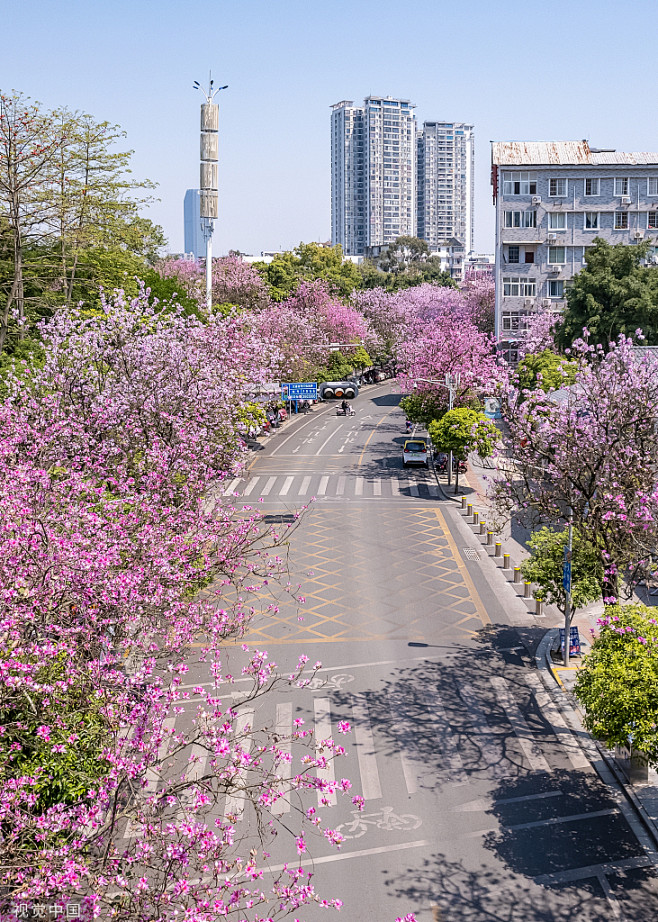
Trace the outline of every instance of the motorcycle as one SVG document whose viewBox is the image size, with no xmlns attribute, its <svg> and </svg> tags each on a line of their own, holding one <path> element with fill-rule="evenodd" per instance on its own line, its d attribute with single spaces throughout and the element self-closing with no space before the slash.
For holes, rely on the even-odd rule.
<svg viewBox="0 0 658 922">
<path fill-rule="evenodd" d="M 336 416 L 343 416 L 341 417 L 350 416 L 355 416 L 355 411 L 352 407 L 348 405 L 345 409 L 339 406 L 336 410 Z"/>
</svg>

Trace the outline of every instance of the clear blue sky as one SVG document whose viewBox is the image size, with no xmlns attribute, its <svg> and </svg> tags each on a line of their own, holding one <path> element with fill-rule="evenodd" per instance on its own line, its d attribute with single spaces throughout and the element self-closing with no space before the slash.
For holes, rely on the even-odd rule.
<svg viewBox="0 0 658 922">
<path fill-rule="evenodd" d="M 419 0 L 406 4 L 384 0 L 212 0 L 195 5 L 185 0 L 6 0 L 4 6 L 0 90 L 19 90 L 48 107 L 64 105 L 122 125 L 134 154 L 134 174 L 157 181 L 160 201 L 150 209 L 150 217 L 164 227 L 172 252 L 183 248 L 182 203 L 185 189 L 198 186 L 198 133 L 200 94 L 191 88 L 195 78 L 205 83 L 209 71 L 230 88 L 220 94 L 220 217 L 213 240 L 216 254 L 235 248 L 251 253 L 330 237 L 330 105 L 342 99 L 361 100 L 370 93 L 408 98 L 415 103 L 418 121 L 437 119 L 471 121 L 476 128 L 476 248 L 489 253 L 493 246 L 493 213 L 489 183 L 490 139 L 589 139 L 593 145 L 628 150 L 658 150 L 654 74 L 658 12 L 656 0 L 611 3 L 607 0 L 460 0 Z"/>
</svg>

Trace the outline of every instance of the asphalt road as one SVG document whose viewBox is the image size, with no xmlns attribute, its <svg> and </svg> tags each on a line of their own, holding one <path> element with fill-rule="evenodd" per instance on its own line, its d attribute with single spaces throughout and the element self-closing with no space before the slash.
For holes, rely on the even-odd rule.
<svg viewBox="0 0 658 922">
<path fill-rule="evenodd" d="M 430 470 L 403 470 L 404 417 L 391 384 L 366 389 L 355 402 L 356 417 L 336 418 L 333 407 L 322 407 L 273 436 L 253 458 L 247 477 L 228 486 L 243 503 L 261 503 L 266 513 L 277 514 L 308 506 L 290 541 L 291 582 L 300 584 L 305 603 L 297 606 L 285 592 L 278 595 L 278 612 L 256 617 L 245 643 L 268 651 L 286 672 L 302 653 L 324 664 L 311 689 L 285 689 L 262 698 L 247 718 L 256 726 L 289 730 L 299 717 L 321 738 L 337 734 L 338 721 L 349 720 L 353 730 L 344 740 L 347 753 L 335 766 L 336 778 L 348 778 L 366 801 L 362 815 L 340 794 L 329 810 L 331 825 L 346 837 L 339 852 L 323 840 L 310 838 L 305 865 L 314 869 L 314 881 L 321 896 L 343 899 L 341 918 L 350 922 L 384 922 L 413 911 L 419 922 L 599 922 L 603 920 L 650 922 L 658 918 L 656 855 L 611 790 L 601 782 L 541 684 L 530 653 L 543 634 L 541 623 L 519 613 L 494 566 L 483 566 L 454 503 L 442 496 Z M 283 831 L 270 849 L 274 868 L 298 861 L 294 841 Z M 282 828 L 300 810 L 316 804 L 315 793 L 281 805 Z M 297 912 L 307 922 L 327 919 L 327 909 L 311 908 Z M 252 819 L 247 809 L 237 824 L 247 831 Z"/>
</svg>

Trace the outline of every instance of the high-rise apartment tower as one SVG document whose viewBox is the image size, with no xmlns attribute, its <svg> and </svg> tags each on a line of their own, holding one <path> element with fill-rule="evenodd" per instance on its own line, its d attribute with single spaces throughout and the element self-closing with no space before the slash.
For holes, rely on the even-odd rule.
<svg viewBox="0 0 658 922">
<path fill-rule="evenodd" d="M 464 245 L 466 253 L 474 250 L 474 130 L 472 125 L 454 122 L 425 121 L 417 136 L 417 236 L 425 240 L 432 247 L 437 247 L 447 240 L 454 238 Z"/>
<path fill-rule="evenodd" d="M 355 107 L 351 101 L 343 101 L 332 106 L 332 243 L 341 245 L 347 255 L 362 255 L 368 247 L 385 246 L 401 235 L 413 236 L 416 232 L 416 155 L 416 121 L 410 101 L 388 97 L 368 96 L 361 107 Z"/>
</svg>

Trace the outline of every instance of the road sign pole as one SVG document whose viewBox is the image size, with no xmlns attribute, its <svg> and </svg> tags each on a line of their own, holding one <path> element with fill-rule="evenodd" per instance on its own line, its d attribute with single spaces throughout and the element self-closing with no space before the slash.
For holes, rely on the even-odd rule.
<svg viewBox="0 0 658 922">
<path fill-rule="evenodd" d="M 568 561 L 568 571 L 566 575 L 565 586 L 565 641 L 563 659 L 565 668 L 569 666 L 570 656 L 570 629 L 572 605 L 571 580 L 571 575 L 573 544 L 573 518 L 572 509 L 570 506 L 569 511 L 568 542 L 566 550 L 567 561 L 565 561 L 565 569 Z"/>
</svg>

